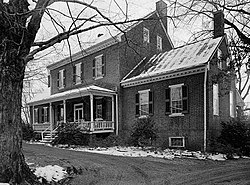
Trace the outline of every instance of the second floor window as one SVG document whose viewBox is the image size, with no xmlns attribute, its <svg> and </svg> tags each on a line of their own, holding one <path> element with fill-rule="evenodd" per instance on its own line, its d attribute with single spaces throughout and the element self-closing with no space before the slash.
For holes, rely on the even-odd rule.
<svg viewBox="0 0 250 185">
<path fill-rule="evenodd" d="M 66 71 L 67 70 L 63 69 L 58 72 L 57 81 L 57 87 L 60 89 L 65 87 L 66 83 Z"/>
<path fill-rule="evenodd" d="M 149 43 L 150 41 L 150 37 L 149 30 L 148 29 L 144 27 L 143 30 L 143 42 L 145 43 Z"/>
<path fill-rule="evenodd" d="M 158 51 L 162 51 L 162 36 L 161 38 L 158 34 L 157 37 L 157 49 Z"/>
<path fill-rule="evenodd" d="M 93 78 L 98 79 L 98 78 L 102 78 L 104 76 L 105 72 L 105 64 L 104 55 L 100 55 L 96 57 L 95 58 L 93 61 Z"/>
<path fill-rule="evenodd" d="M 82 77 L 82 63 L 78 63 L 74 65 L 73 68 L 73 83 L 77 85 L 77 84 L 81 84 L 82 80 L 81 75 Z"/>
</svg>

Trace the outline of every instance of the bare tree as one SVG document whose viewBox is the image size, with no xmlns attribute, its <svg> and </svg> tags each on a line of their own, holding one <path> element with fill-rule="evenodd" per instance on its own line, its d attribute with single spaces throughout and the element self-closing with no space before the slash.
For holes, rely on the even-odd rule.
<svg viewBox="0 0 250 185">
<path fill-rule="evenodd" d="M 69 38 L 75 36 L 77 41 L 81 44 L 78 34 L 92 30 L 100 27 L 109 26 L 114 26 L 117 30 L 122 31 L 119 26 L 125 23 L 130 23 L 139 20 L 131 20 L 127 19 L 127 10 L 119 8 L 126 18 L 121 21 L 113 21 L 99 8 L 95 6 L 90 2 L 79 0 L 33 0 L 29 2 L 34 6 L 29 6 L 28 0 L 0 0 L 0 91 L 1 89 L 0 98 L 0 182 L 8 182 L 11 184 L 39 184 L 34 176 L 25 162 L 22 152 L 21 123 L 21 116 L 22 96 L 25 74 L 25 69 L 30 61 L 34 60 L 37 54 L 65 40 L 67 44 L 70 43 Z M 39 39 L 39 31 L 42 25 L 42 20 L 46 17 L 47 21 L 48 19 L 56 32 L 56 34 L 50 34 L 46 37 Z M 67 13 L 62 12 L 58 6 L 52 6 L 58 2 L 66 4 L 67 9 Z M 53 12 L 66 18 L 68 24 L 63 24 L 60 19 L 52 15 Z M 72 4 L 76 4 L 80 11 L 76 13 L 70 9 Z M 36 73 L 35 68 L 30 68 L 28 75 L 32 78 L 32 72 Z M 128 2 L 124 0 L 125 4 Z"/>
<path fill-rule="evenodd" d="M 232 52 L 233 62 L 230 67 L 235 70 L 238 78 L 238 88 L 241 95 L 244 100 L 246 98 L 250 90 L 249 76 L 250 66 L 250 2 L 247 0 L 226 0 L 222 1 L 218 0 L 169 0 L 169 6 L 170 16 L 172 17 L 173 23 L 176 27 L 182 25 L 192 25 L 190 29 L 199 28 L 201 29 L 195 29 L 195 32 L 189 31 L 193 33 L 191 39 L 191 41 L 197 40 L 206 37 L 211 36 L 213 30 L 211 24 L 213 20 L 213 13 L 219 10 L 224 12 L 225 19 L 224 21 L 226 26 L 225 29 L 228 34 L 229 38 L 229 45 Z M 185 26 L 186 29 L 189 26 Z"/>
</svg>

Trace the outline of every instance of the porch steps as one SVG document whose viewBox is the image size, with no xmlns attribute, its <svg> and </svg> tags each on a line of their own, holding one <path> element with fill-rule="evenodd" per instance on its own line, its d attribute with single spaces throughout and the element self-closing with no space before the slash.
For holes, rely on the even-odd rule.
<svg viewBox="0 0 250 185">
<path fill-rule="evenodd" d="M 51 143 L 57 136 L 57 131 L 52 131 L 52 133 L 49 132 L 51 131 L 48 131 L 43 133 L 43 139 L 39 142 L 46 143 Z"/>
</svg>

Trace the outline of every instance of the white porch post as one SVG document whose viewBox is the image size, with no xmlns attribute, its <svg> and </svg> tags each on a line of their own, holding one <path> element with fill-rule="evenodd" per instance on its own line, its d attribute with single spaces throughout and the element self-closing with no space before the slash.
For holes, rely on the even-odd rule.
<svg viewBox="0 0 250 185">
<path fill-rule="evenodd" d="M 114 96 L 112 96 L 112 129 L 114 129 L 115 115 L 115 106 L 114 108 L 115 105 L 114 100 Z"/>
<path fill-rule="evenodd" d="M 50 115 L 49 121 L 52 129 L 53 127 L 53 115 L 52 104 L 51 101 L 49 105 L 50 109 L 49 111 L 50 111 L 49 115 Z"/>
<path fill-rule="evenodd" d="M 34 130 L 35 117 L 35 113 L 34 104 L 32 107 L 32 113 L 33 111 L 32 116 L 32 126 Z"/>
<path fill-rule="evenodd" d="M 118 129 L 119 125 L 119 118 L 117 117 L 119 117 L 118 113 L 119 115 L 118 110 L 118 95 L 117 94 L 115 95 L 116 99 L 116 135 L 118 135 L 119 127 Z"/>
<path fill-rule="evenodd" d="M 64 123 L 66 123 L 66 100 L 63 100 L 63 108 L 64 114 L 63 112 L 64 116 Z"/>
<path fill-rule="evenodd" d="M 93 98 L 93 94 L 90 94 L 90 107 L 91 111 L 90 109 L 91 117 L 91 126 L 90 130 L 93 131 L 94 131 L 94 111 Z"/>
</svg>

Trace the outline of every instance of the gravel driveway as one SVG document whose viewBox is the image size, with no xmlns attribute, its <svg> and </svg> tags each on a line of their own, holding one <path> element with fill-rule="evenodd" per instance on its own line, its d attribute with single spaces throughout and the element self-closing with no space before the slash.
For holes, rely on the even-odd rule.
<svg viewBox="0 0 250 185">
<path fill-rule="evenodd" d="M 237 185 L 250 185 L 250 159 L 243 159 L 220 162 L 206 160 L 206 161 L 190 159 L 176 159 L 170 160 L 148 157 L 140 158 L 122 157 L 75 151 L 68 150 L 50 147 L 42 145 L 23 143 L 23 149 L 27 162 L 35 164 L 33 165 L 45 166 L 50 164 L 53 165 L 58 165 L 63 167 L 74 166 L 77 168 L 81 167 L 83 171 L 82 175 L 78 175 L 73 179 L 72 184 L 77 185 L 96 185 L 94 184 L 103 185 Z"/>
</svg>

